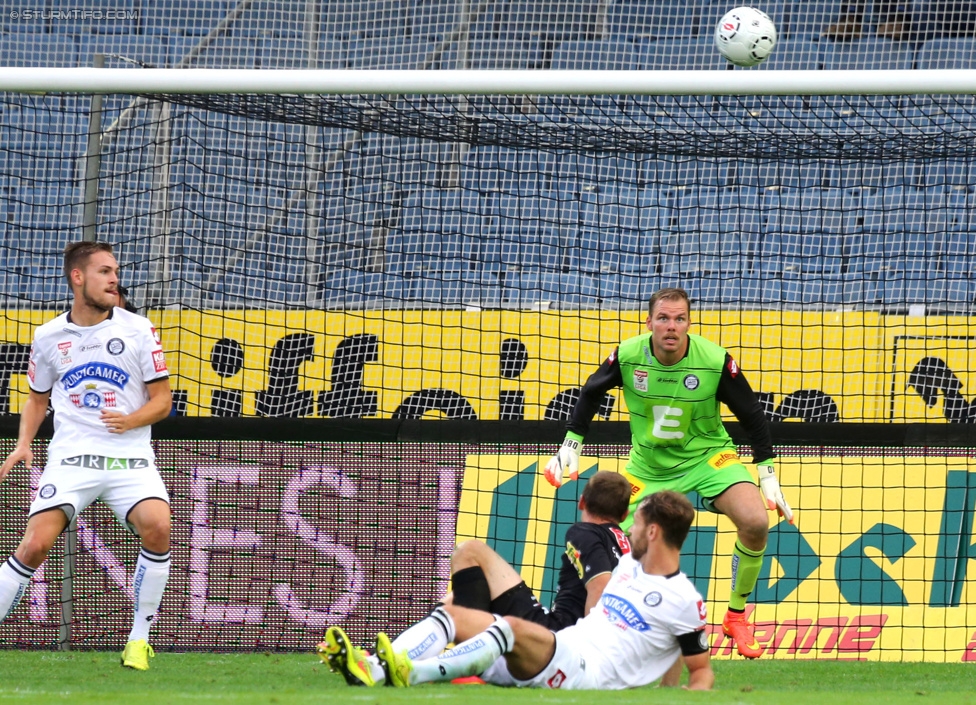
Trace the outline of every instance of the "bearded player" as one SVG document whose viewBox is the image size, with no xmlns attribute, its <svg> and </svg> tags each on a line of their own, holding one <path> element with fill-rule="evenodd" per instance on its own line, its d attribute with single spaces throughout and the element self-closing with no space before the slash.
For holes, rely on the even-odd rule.
<svg viewBox="0 0 976 705">
<path fill-rule="evenodd" d="M 33 575 L 71 519 L 97 499 L 108 505 L 122 524 L 142 539 L 133 579 L 134 622 L 122 655 L 122 666 L 146 671 L 154 654 L 148 639 L 170 572 L 170 510 L 168 494 L 155 465 L 149 426 L 169 416 L 172 401 L 167 368 L 160 342 L 151 321 L 118 307 L 118 264 L 109 244 L 85 241 L 67 245 L 64 255 L 64 272 L 74 296 L 70 310 L 36 329 L 28 366 L 29 395 L 22 412 L 17 443 L 0 468 L 0 482 L 21 461 L 29 471 L 33 461 L 31 444 L 52 401 L 55 430 L 47 452 L 47 462 L 30 509 L 25 535 L 15 552 L 0 567 L 0 622 L 12 613 L 26 590 Z"/>
</svg>

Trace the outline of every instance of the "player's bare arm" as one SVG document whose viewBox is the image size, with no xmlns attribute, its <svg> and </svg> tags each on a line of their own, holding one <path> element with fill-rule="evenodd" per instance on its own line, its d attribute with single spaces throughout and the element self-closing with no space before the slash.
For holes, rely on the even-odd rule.
<svg viewBox="0 0 976 705">
<path fill-rule="evenodd" d="M 689 672 L 689 682 L 685 689 L 692 690 L 710 690 L 714 684 L 714 674 L 710 662 L 710 653 L 707 651 L 703 653 L 690 656 L 684 656 L 684 660 Z"/>
<path fill-rule="evenodd" d="M 149 399 L 142 407 L 128 415 L 120 411 L 103 409 L 100 418 L 110 433 L 120 434 L 132 429 L 153 424 L 167 417 L 170 413 L 172 406 L 172 395 L 168 377 L 146 383 Z"/>
<path fill-rule="evenodd" d="M 602 594 L 611 577 L 611 573 L 607 572 L 595 576 L 586 583 L 586 589 L 587 595 L 583 615 L 588 614 L 599 601 Z"/>
<path fill-rule="evenodd" d="M 31 445 L 41 424 L 45 418 L 50 397 L 50 392 L 42 393 L 31 390 L 21 414 L 17 443 L 14 449 L 0 466 L 0 481 L 3 481 L 12 468 L 22 461 L 28 469 L 32 467 L 33 456 Z"/>
</svg>

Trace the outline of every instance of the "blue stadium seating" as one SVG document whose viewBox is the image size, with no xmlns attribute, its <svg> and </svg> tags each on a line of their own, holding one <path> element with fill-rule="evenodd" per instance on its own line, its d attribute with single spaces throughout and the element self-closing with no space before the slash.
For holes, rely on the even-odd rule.
<svg viewBox="0 0 976 705">
<path fill-rule="evenodd" d="M 915 68 L 923 70 L 940 69 L 971 69 L 976 68 L 976 37 L 945 37 L 932 39 L 925 42 L 917 52 Z"/>
<path fill-rule="evenodd" d="M 134 65 L 125 59 L 133 61 L 138 65 L 154 67 L 163 67 L 168 65 L 171 59 L 170 51 L 164 37 L 153 35 L 140 36 L 127 34 L 105 35 L 84 35 L 80 37 L 79 54 L 79 63 L 83 66 L 93 66 L 94 54 L 98 53 L 117 56 L 105 56 L 105 66 L 112 68 L 125 68 Z"/>
<path fill-rule="evenodd" d="M 153 2 L 141 2 L 139 10 L 139 32 L 143 34 L 169 34 L 193 36 L 199 37 L 205 35 L 218 25 L 236 5 L 235 0 L 153 0 Z"/>
<path fill-rule="evenodd" d="M 269 69 L 305 69 L 309 68 L 330 69 L 342 69 L 347 66 L 346 45 L 342 39 L 329 35 L 320 36 L 317 48 L 314 67 L 310 65 L 306 42 L 300 37 L 284 37 L 273 33 L 259 36 L 256 41 L 256 63 L 258 68 Z"/>
<path fill-rule="evenodd" d="M 74 35 L 17 33 L 13 35 L 7 35 L 0 39 L 0 66 L 15 67 L 70 67 L 78 65 L 78 42 Z"/>
<path fill-rule="evenodd" d="M 137 31 L 137 20 L 138 13 L 134 0 L 87 0 L 77 7 L 64 6 L 49 0 L 48 9 L 55 12 L 62 10 L 60 15 L 53 14 L 49 24 L 50 32 L 55 33 L 75 35 L 94 34 L 129 34 Z"/>
</svg>

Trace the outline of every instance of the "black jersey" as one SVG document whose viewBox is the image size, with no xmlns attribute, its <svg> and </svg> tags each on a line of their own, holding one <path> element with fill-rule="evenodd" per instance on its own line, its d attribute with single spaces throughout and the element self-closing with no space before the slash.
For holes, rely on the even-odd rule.
<svg viewBox="0 0 976 705">
<path fill-rule="evenodd" d="M 587 522 L 578 522 L 569 528 L 566 535 L 566 549 L 562 559 L 557 591 L 550 613 L 567 627 L 583 617 L 587 595 L 586 585 L 592 578 L 601 574 L 612 572 L 622 555 L 630 552 L 630 545 L 626 533 L 616 524 L 599 524 Z"/>
</svg>

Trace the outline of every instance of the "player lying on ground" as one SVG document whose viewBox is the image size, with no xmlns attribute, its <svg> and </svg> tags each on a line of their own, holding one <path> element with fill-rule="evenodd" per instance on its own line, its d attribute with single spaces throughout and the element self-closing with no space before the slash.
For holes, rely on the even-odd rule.
<svg viewBox="0 0 976 705">
<path fill-rule="evenodd" d="M 581 520 L 570 527 L 566 534 L 566 550 L 562 557 L 557 591 L 551 610 L 543 607 L 515 569 L 482 541 L 472 540 L 461 543 L 451 556 L 452 590 L 428 617 L 403 632 L 392 644 L 392 648 L 418 660 L 435 656 L 457 639 L 466 639 L 475 632 L 455 634 L 453 622 L 445 610 L 445 604 L 522 618 L 554 631 L 573 625 L 596 604 L 621 556 L 630 551 L 630 545 L 619 525 L 627 516 L 632 485 L 622 475 L 601 470 L 588 480 L 579 501 Z M 385 682 L 385 673 L 378 658 L 350 645 L 338 663 L 341 646 L 335 641 L 338 631 L 329 631 L 325 640 L 316 647 L 320 657 L 332 670 L 344 674 L 351 685 Z"/>
<path fill-rule="evenodd" d="M 680 550 L 694 518 L 694 509 L 686 497 L 674 491 L 663 491 L 647 496 L 637 508 L 630 533 L 631 553 L 622 557 L 602 595 L 598 606 L 577 624 L 555 633 L 534 622 L 448 605 L 443 609 L 456 633 L 477 633 L 446 652 L 425 659 L 412 659 L 404 652 L 398 652 L 384 633 L 377 635 L 376 654 L 384 668 L 386 681 L 398 687 L 455 679 L 482 673 L 486 681 L 503 685 L 556 689 L 620 689 L 647 685 L 667 674 L 682 654 L 690 675 L 688 689 L 710 689 L 714 682 L 706 630 L 706 611 L 702 597 L 680 569 Z M 350 668 L 352 649 L 345 634 L 337 627 L 329 628 L 326 642 L 336 648 L 336 663 L 354 676 L 360 669 Z M 504 657 L 505 669 L 494 666 Z"/>
</svg>

